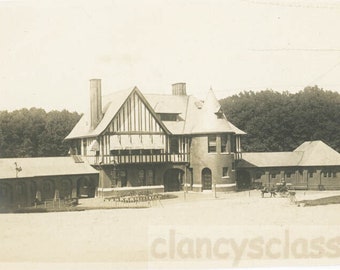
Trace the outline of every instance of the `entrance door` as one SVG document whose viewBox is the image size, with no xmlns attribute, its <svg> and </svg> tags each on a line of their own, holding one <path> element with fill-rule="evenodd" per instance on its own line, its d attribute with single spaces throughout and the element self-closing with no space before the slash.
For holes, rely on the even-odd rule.
<svg viewBox="0 0 340 270">
<path fill-rule="evenodd" d="M 178 169 L 170 169 L 166 171 L 164 175 L 164 190 L 165 192 L 178 191 L 181 189 L 181 184 L 182 186 L 184 172 L 182 170 Z"/>
<path fill-rule="evenodd" d="M 251 187 L 251 178 L 250 173 L 244 170 L 240 170 L 237 176 L 237 188 L 240 190 L 250 189 Z"/>
<path fill-rule="evenodd" d="M 208 168 L 204 168 L 202 171 L 202 189 L 205 190 L 211 190 L 212 188 L 212 174 L 210 169 Z"/>
<path fill-rule="evenodd" d="M 6 207 L 10 206 L 13 202 L 13 196 L 12 198 L 13 193 L 12 188 L 10 185 L 4 183 L 0 183 L 0 208 L 2 207 Z"/>
</svg>

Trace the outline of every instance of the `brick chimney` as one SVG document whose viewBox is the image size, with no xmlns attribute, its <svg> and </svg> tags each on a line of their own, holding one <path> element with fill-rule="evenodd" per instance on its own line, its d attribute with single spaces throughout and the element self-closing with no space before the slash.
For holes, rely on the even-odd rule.
<svg viewBox="0 0 340 270">
<path fill-rule="evenodd" d="M 91 124 L 91 129 L 95 129 L 97 125 L 98 125 L 102 118 L 102 106 L 101 85 L 101 79 L 91 79 L 90 82 L 90 104 Z"/>
<path fill-rule="evenodd" d="M 172 84 L 172 95 L 186 96 L 186 83 L 174 83 L 176 84 Z"/>
</svg>

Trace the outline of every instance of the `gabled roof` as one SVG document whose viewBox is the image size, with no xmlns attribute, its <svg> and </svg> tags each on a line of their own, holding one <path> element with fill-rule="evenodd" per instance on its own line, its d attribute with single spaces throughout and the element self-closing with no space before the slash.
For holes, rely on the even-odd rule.
<svg viewBox="0 0 340 270">
<path fill-rule="evenodd" d="M 69 156 L 70 157 L 50 157 L 28 158 L 12 158 L 0 159 L 0 179 L 9 179 L 16 178 L 16 168 L 22 168 L 18 173 L 18 178 L 22 178 L 42 176 L 74 175 L 89 174 L 98 174 L 98 171 L 93 168 L 86 160 L 80 160 L 83 162 L 76 162 L 73 158 Z"/>
<path fill-rule="evenodd" d="M 133 87 L 126 90 L 115 92 L 111 94 L 103 96 L 103 117 L 97 127 L 91 130 L 90 119 L 90 113 L 89 111 L 85 114 L 82 117 L 70 133 L 65 139 L 65 140 L 77 138 L 90 137 L 95 137 L 100 135 L 106 129 L 129 96 L 135 93 L 139 96 L 150 110 L 154 116 L 157 122 L 161 125 L 165 132 L 169 132 L 165 125 L 159 120 L 148 102 L 143 95 L 138 89 L 137 87 Z"/>
<path fill-rule="evenodd" d="M 222 133 L 229 132 L 239 134 L 244 134 L 246 133 L 237 128 L 227 120 L 225 116 L 219 119 L 216 114 L 221 111 L 221 107 L 212 90 L 210 90 L 204 102 L 202 102 L 194 96 L 180 95 L 148 94 L 143 95 L 136 87 L 113 93 L 109 95 L 103 96 L 103 118 L 96 128 L 91 131 L 90 122 L 90 113 L 85 113 L 70 133 L 65 139 L 69 139 L 99 136 L 105 130 L 122 106 L 128 97 L 135 91 L 143 101 L 149 108 L 156 120 L 166 132 L 176 135 L 189 134 Z M 159 113 L 179 114 L 179 121 L 160 121 L 156 114 Z"/>
<path fill-rule="evenodd" d="M 90 110 L 84 114 L 76 125 L 65 139 L 65 140 L 69 139 L 87 137 L 95 137 L 101 134 L 106 128 L 110 123 L 124 102 L 132 92 L 135 88 L 130 88 L 125 90 L 117 92 L 111 95 L 103 96 L 103 118 L 95 129 L 91 129 L 90 116 Z"/>
<path fill-rule="evenodd" d="M 239 160 L 238 167 L 287 167 L 298 166 L 299 163 L 304 153 L 300 152 L 254 152 L 248 153 L 242 153 L 242 160 Z"/>
<path fill-rule="evenodd" d="M 336 151 L 327 145 L 323 142 L 319 140 L 317 141 L 307 141 L 302 144 L 293 151 L 296 152 L 303 152 L 304 154 L 302 159 L 299 164 L 301 166 L 311 166 L 320 165 L 327 166 L 336 165 L 340 165 L 340 154 Z"/>
<path fill-rule="evenodd" d="M 210 89 L 207 97 L 204 102 L 201 101 L 195 97 L 190 95 L 172 95 L 150 94 L 144 95 L 156 113 L 174 113 L 179 114 L 181 121 L 163 121 L 172 134 L 178 135 L 183 134 L 193 134 L 216 133 L 222 133 L 227 132 L 239 134 L 245 134 L 244 132 L 237 128 L 226 119 L 224 115 L 222 119 L 218 119 L 216 114 L 220 111 L 221 107 L 212 90 Z"/>
<path fill-rule="evenodd" d="M 321 141 L 307 141 L 302 144 L 298 147 L 292 152 L 269 152 L 247 153 L 243 153 L 240 161 L 238 165 L 240 167 L 290 167 L 295 166 L 295 167 L 318 166 L 340 166 L 340 154 L 330 147 Z"/>
</svg>

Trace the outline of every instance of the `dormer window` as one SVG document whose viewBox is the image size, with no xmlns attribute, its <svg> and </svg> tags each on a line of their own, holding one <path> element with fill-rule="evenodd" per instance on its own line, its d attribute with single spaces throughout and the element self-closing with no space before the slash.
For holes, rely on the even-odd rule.
<svg viewBox="0 0 340 270">
<path fill-rule="evenodd" d="M 159 115 L 161 121 L 178 121 L 178 114 L 176 113 L 161 113 L 157 114 Z"/>
<path fill-rule="evenodd" d="M 215 113 L 218 119 L 223 119 L 224 117 L 224 115 L 222 109 L 219 109 L 219 111 Z"/>
</svg>

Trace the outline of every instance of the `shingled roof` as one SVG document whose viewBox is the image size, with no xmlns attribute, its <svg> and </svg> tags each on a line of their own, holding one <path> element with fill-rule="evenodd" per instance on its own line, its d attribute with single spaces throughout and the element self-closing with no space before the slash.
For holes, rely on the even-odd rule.
<svg viewBox="0 0 340 270">
<path fill-rule="evenodd" d="M 66 157 L 48 157 L 26 158 L 10 158 L 0 159 L 0 179 L 10 179 L 19 177 L 22 178 L 44 176 L 73 175 L 90 174 L 98 174 L 98 171 L 93 168 L 86 160 L 76 159 L 70 156 Z"/>
<path fill-rule="evenodd" d="M 90 121 L 90 111 L 88 111 L 84 114 L 70 133 L 65 139 L 65 140 L 77 138 L 88 137 L 95 137 L 101 134 L 106 128 L 110 123 L 124 102 L 132 92 L 135 88 L 128 88 L 128 89 L 116 92 L 114 94 L 103 96 L 103 118 L 95 129 L 91 129 Z"/>
<path fill-rule="evenodd" d="M 307 141 L 302 144 L 293 151 L 291 152 L 272 152 L 242 153 L 242 159 L 237 166 L 241 168 L 252 167 L 289 167 L 293 166 L 297 167 L 312 166 L 340 166 L 340 154 L 320 140 L 316 141 Z"/>
<path fill-rule="evenodd" d="M 180 121 L 159 121 L 165 130 L 175 135 L 194 134 L 229 132 L 239 134 L 246 134 L 227 120 L 223 113 L 223 118 L 218 118 L 216 114 L 222 109 L 212 90 L 210 90 L 206 98 L 203 102 L 193 96 L 181 95 L 147 94 L 143 95 L 136 87 L 113 93 L 109 95 L 103 96 L 103 118 L 96 128 L 91 131 L 90 122 L 90 112 L 85 113 L 70 133 L 65 139 L 69 139 L 99 136 L 106 128 L 110 123 L 126 100 L 133 91 L 136 91 L 144 100 L 157 118 L 156 113 L 165 113 L 178 114 Z"/>
<path fill-rule="evenodd" d="M 320 140 L 316 141 L 307 141 L 302 144 L 293 151 L 296 152 L 303 152 L 304 154 L 299 164 L 301 166 L 314 166 L 318 165 L 327 166 L 333 166 L 340 165 L 340 154 Z"/>
</svg>

